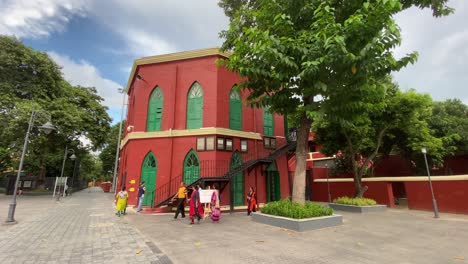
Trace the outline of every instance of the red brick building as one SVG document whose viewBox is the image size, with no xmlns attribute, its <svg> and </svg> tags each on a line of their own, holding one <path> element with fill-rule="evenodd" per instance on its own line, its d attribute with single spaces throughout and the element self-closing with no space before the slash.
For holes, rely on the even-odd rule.
<svg viewBox="0 0 468 264">
<path fill-rule="evenodd" d="M 143 205 L 156 207 L 164 203 L 176 193 L 181 181 L 190 184 L 210 185 L 217 183 L 221 189 L 222 204 L 236 206 L 244 205 L 246 194 L 251 186 L 256 188 L 259 202 L 262 203 L 290 196 L 290 181 L 286 154 L 293 146 L 285 138 L 285 121 L 282 115 L 271 113 L 266 109 L 251 108 L 244 103 L 248 93 L 233 88 L 240 80 L 236 74 L 216 65 L 217 59 L 225 59 L 230 56 L 215 49 L 205 49 L 136 59 L 134 63 L 126 89 L 128 96 L 128 110 L 121 149 L 121 155 L 117 185 L 117 190 L 124 184 L 129 191 L 129 204 L 136 204 L 136 195 L 139 183 L 145 180 L 147 191 Z"/>
</svg>

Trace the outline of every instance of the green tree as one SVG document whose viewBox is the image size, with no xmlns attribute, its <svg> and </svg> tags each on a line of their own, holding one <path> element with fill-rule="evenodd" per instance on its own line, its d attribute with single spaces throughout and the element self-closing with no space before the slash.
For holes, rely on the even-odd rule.
<svg viewBox="0 0 468 264">
<path fill-rule="evenodd" d="M 1 155 L 0 164 L 16 168 L 21 152 L 25 134 L 33 107 L 37 113 L 34 127 L 32 131 L 24 168 L 28 171 L 39 175 L 40 180 L 46 175 L 47 167 L 51 175 L 59 175 L 63 158 L 63 152 L 66 145 L 78 152 L 82 151 L 88 151 L 80 142 L 80 138 L 86 137 L 92 141 L 92 149 L 99 149 L 105 141 L 105 136 L 110 127 L 110 118 L 106 112 L 107 108 L 101 105 L 103 98 L 97 95 L 95 88 L 72 86 L 63 79 L 59 66 L 49 58 L 46 53 L 36 51 L 24 45 L 15 38 L 0 36 L 0 122 L 7 125 L 0 127 L 0 153 L 8 151 L 9 155 Z M 39 133 L 37 126 L 46 122 L 50 118 L 58 130 L 52 135 L 46 135 Z M 71 170 L 67 165 L 66 170 Z"/>
<path fill-rule="evenodd" d="M 400 92 L 397 86 L 391 83 L 389 79 L 385 79 L 379 86 L 372 89 L 365 89 L 372 94 L 362 94 L 349 93 L 348 98 L 342 107 L 351 109 L 342 117 L 341 111 L 333 106 L 329 108 L 328 104 L 333 105 L 333 100 L 328 101 L 317 115 L 314 125 L 315 137 L 316 142 L 323 145 L 322 152 L 328 155 L 332 155 L 338 152 L 342 153 L 342 159 L 346 160 L 345 164 L 349 164 L 354 177 L 355 197 L 361 197 L 368 188 L 361 185 L 362 177 L 366 175 L 377 157 L 388 154 L 393 148 L 397 147 L 410 153 L 420 153 L 421 146 L 427 147 L 435 158 L 441 159 L 445 153 L 442 147 L 442 141 L 431 134 L 427 122 L 431 115 L 432 99 L 427 95 L 421 95 L 412 90 L 407 92 Z M 358 107 L 355 102 L 359 102 Z"/>
<path fill-rule="evenodd" d="M 447 149 L 449 155 L 460 154 L 464 154 L 468 153 L 468 106 L 458 99 L 449 99 L 442 102 L 433 102 L 433 106 L 432 117 L 429 121 L 429 126 L 434 136 L 442 139 L 445 149 Z"/>
<path fill-rule="evenodd" d="M 99 155 L 99 157 L 102 163 L 102 172 L 105 173 L 109 172 L 114 170 L 115 156 L 116 155 L 117 141 L 120 123 L 120 122 L 112 126 L 109 132 L 106 137 L 107 139 L 105 145 L 104 143 L 104 147 Z M 122 138 L 123 134 L 123 132 L 121 136 Z"/>
<path fill-rule="evenodd" d="M 229 29 L 220 33 L 225 40 L 222 49 L 226 51 L 232 51 L 230 58 L 221 63 L 246 79 L 238 86 L 250 90 L 249 102 L 256 106 L 270 106 L 272 111 L 298 117 L 298 124 L 296 156 L 296 165 L 292 200 L 303 204 L 305 195 L 305 176 L 307 145 L 308 136 L 312 121 L 310 113 L 319 109 L 322 102 L 316 96 L 326 99 L 348 93 L 350 88 L 372 87 L 378 79 L 416 60 L 416 54 L 412 52 L 398 61 L 392 54 L 393 48 L 400 44 L 400 31 L 392 17 L 403 9 L 415 5 L 422 8 L 431 7 L 436 15 L 442 15 L 451 11 L 445 6 L 446 0 L 434 1 L 419 0 L 411 1 L 384 0 L 372 1 L 308 0 L 255 0 L 221 0 L 220 4 L 231 21 Z"/>
</svg>

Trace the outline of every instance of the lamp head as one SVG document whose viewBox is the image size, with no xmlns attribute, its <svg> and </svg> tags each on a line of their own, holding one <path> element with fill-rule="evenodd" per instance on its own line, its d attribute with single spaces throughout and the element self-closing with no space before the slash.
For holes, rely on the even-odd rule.
<svg viewBox="0 0 468 264">
<path fill-rule="evenodd" d="M 422 153 L 425 154 L 427 153 L 427 151 L 426 147 L 422 147 L 421 150 Z"/>
<path fill-rule="evenodd" d="M 39 127 L 39 130 L 43 131 L 44 133 L 49 134 L 53 131 L 56 130 L 55 126 L 49 121 L 47 122 L 43 125 Z"/>
<path fill-rule="evenodd" d="M 139 80 L 143 80 L 142 76 L 138 74 L 137 73 L 136 78 Z"/>
<path fill-rule="evenodd" d="M 70 157 L 70 158 L 73 162 L 76 158 L 76 155 L 74 154 L 73 153 Z"/>
</svg>

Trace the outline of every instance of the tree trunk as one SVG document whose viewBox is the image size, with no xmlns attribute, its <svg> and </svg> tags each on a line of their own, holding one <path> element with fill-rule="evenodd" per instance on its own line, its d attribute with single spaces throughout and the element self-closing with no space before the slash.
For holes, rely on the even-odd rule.
<svg viewBox="0 0 468 264">
<path fill-rule="evenodd" d="M 360 154 L 357 158 L 357 153 L 353 154 L 353 164 L 354 176 L 355 194 L 355 198 L 362 198 L 364 193 L 368 190 L 368 186 L 364 186 L 364 188 L 361 184 L 362 180 L 362 177 L 365 171 L 365 169 L 368 165 L 370 161 L 371 161 L 377 156 L 378 152 L 379 149 L 382 142 L 383 135 L 384 135 L 388 127 L 384 127 L 379 133 L 377 137 L 377 143 L 375 148 L 373 152 L 367 157 L 365 161 L 361 166 L 362 167 L 358 167 L 356 163 L 356 159 L 361 159 L 361 155 Z M 350 143 L 349 140 L 348 143 Z"/>
<path fill-rule="evenodd" d="M 296 162 L 294 179 L 293 184 L 293 192 L 292 201 L 298 203 L 302 205 L 305 203 L 306 165 L 306 160 L 308 152 L 308 139 L 311 126 L 312 122 L 306 115 L 304 112 L 301 117 L 300 125 L 298 129 L 297 134 L 296 158 Z"/>
</svg>

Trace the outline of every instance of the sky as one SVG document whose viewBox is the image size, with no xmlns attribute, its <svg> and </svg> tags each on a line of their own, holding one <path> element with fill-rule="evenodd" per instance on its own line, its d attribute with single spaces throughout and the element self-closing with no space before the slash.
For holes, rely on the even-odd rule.
<svg viewBox="0 0 468 264">
<path fill-rule="evenodd" d="M 48 54 L 62 69 L 65 79 L 75 85 L 94 86 L 103 98 L 114 123 L 119 121 L 123 98 L 118 89 L 126 86 L 134 59 L 142 57 L 205 48 L 218 47 L 223 43 L 217 34 L 228 27 L 228 19 L 217 5 L 217 0 L 131 0 L 0 0 L 0 34 L 13 35 L 21 39 L 25 44 Z M 451 0 L 448 4 L 456 9 L 455 13 L 447 17 L 434 18 L 429 10 L 409 9 L 397 15 L 396 19 L 402 31 L 403 44 L 395 50 L 397 57 L 416 50 L 419 54 L 419 59 L 414 65 L 410 65 L 393 75 L 402 90 L 415 89 L 422 93 L 429 93 L 434 100 L 457 98 L 468 104 L 468 27 L 468 0 Z"/>
</svg>

